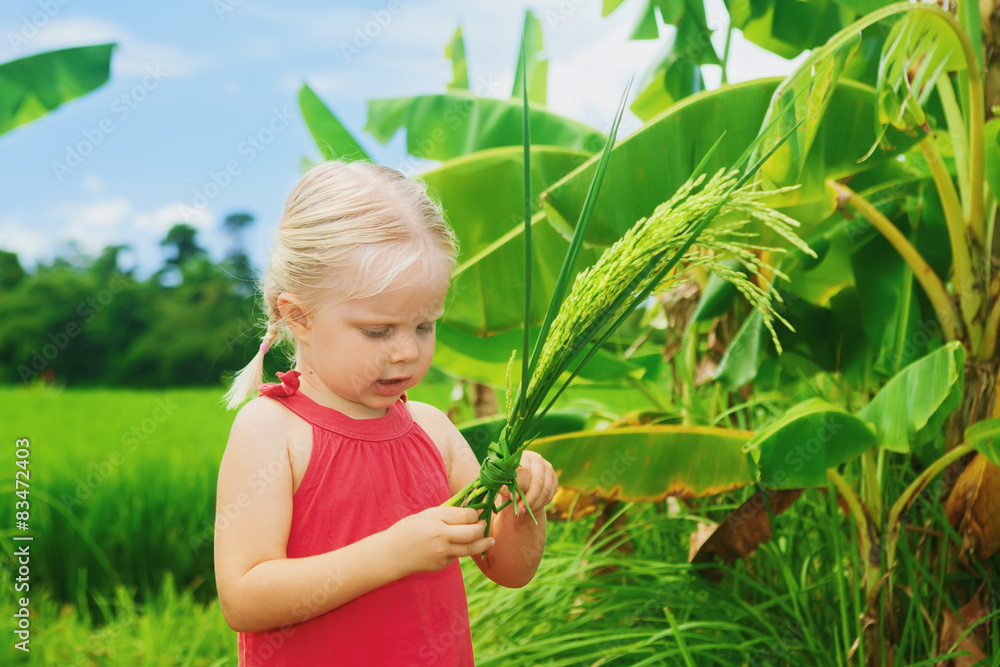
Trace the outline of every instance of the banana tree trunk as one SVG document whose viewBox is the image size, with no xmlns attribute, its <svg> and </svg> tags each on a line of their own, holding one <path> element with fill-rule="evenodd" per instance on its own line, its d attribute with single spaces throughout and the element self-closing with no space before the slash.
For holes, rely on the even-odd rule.
<svg viewBox="0 0 1000 667">
<path fill-rule="evenodd" d="M 488 385 L 480 383 L 474 383 L 474 413 L 477 418 L 488 417 L 498 414 L 498 403 L 495 390 Z"/>
<path fill-rule="evenodd" d="M 992 417 L 997 397 L 997 384 L 1000 371 L 1000 359 L 995 355 L 993 359 L 978 361 L 970 356 L 966 360 L 964 372 L 964 384 L 962 401 L 958 408 L 953 412 L 946 423 L 946 434 L 947 452 L 958 446 L 964 441 L 965 429 L 970 425 Z"/>
<path fill-rule="evenodd" d="M 975 350 L 969 350 L 965 368 L 963 401 L 946 423 L 946 446 L 949 451 L 963 442 L 965 430 L 969 425 L 992 417 L 997 399 L 997 384 L 1000 373 L 1000 355 L 995 350 L 990 359 L 978 359 Z M 979 3 L 982 32 L 984 64 L 984 97 L 986 120 L 994 116 L 993 108 L 1000 104 L 1000 0 L 984 0 Z M 991 299 L 991 278 L 1000 268 L 1000 224 L 994 223 L 993 228 L 992 259 L 992 269 L 980 283 L 984 298 L 989 303 Z M 957 461 L 956 466 L 962 467 L 965 462 Z M 946 478 L 955 479 L 956 475 L 947 475 Z"/>
</svg>

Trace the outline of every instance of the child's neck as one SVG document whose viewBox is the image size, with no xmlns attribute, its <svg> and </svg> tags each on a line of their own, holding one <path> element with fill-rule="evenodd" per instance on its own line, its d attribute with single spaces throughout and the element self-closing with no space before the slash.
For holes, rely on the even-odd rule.
<svg viewBox="0 0 1000 667">
<path fill-rule="evenodd" d="M 374 408 L 347 400 L 329 389 L 312 370 L 300 364 L 296 368 L 300 373 L 300 386 L 299 391 L 305 394 L 307 398 L 324 407 L 333 409 L 353 419 L 373 419 L 385 416 L 389 410 L 385 408 Z"/>
</svg>

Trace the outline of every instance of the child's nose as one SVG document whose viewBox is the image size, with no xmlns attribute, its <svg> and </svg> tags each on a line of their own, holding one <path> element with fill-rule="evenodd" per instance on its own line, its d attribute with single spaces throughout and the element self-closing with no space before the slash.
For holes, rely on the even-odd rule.
<svg viewBox="0 0 1000 667">
<path fill-rule="evenodd" d="M 419 358 L 419 351 L 416 339 L 414 335 L 407 333 L 402 333 L 397 336 L 391 351 L 391 359 L 392 363 L 411 363 L 415 361 Z"/>
</svg>

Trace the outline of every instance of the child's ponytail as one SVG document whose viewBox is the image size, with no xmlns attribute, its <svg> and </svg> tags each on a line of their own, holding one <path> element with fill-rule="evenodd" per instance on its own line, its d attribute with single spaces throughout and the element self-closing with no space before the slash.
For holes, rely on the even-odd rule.
<svg viewBox="0 0 1000 667">
<path fill-rule="evenodd" d="M 235 374 L 231 385 L 224 398 L 227 409 L 232 410 L 237 408 L 245 402 L 247 398 L 262 383 L 264 358 L 268 350 L 279 342 L 279 331 L 280 317 L 276 311 L 272 310 L 265 335 L 256 354 L 246 367 Z"/>
</svg>

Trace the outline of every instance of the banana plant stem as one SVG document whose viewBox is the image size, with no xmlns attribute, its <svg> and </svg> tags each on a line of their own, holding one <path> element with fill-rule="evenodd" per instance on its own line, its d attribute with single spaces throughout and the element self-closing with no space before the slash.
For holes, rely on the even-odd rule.
<svg viewBox="0 0 1000 667">
<path fill-rule="evenodd" d="M 972 197 L 970 193 L 972 189 L 970 178 L 970 161 L 968 151 L 968 135 L 961 108 L 956 100 L 950 77 L 945 72 L 938 77 L 936 88 L 944 111 L 951 142 L 958 179 L 961 205 L 967 224 L 970 219 Z"/>
<path fill-rule="evenodd" d="M 984 204 L 981 189 L 984 182 L 984 144 L 983 137 L 985 121 L 984 91 L 978 55 L 970 37 L 961 23 L 949 13 L 929 4 L 920 7 L 917 11 L 926 11 L 937 15 L 947 23 L 961 46 L 966 64 L 969 89 L 968 130 L 970 191 L 969 214 L 967 223 L 973 237 L 980 245 L 984 241 Z M 970 10 L 975 12 L 975 4 Z"/>
<path fill-rule="evenodd" d="M 880 557 L 873 538 L 877 538 L 877 528 L 873 526 L 868 514 L 857 495 L 847 482 L 836 470 L 831 468 L 827 470 L 827 475 L 837 489 L 838 493 L 845 501 L 857 525 L 859 549 L 864 569 L 864 575 L 866 599 L 870 608 L 880 577 Z"/>
<path fill-rule="evenodd" d="M 934 308 L 947 340 L 960 340 L 964 329 L 961 317 L 951 302 L 944 284 L 922 256 L 888 219 L 869 202 L 845 185 L 829 179 L 827 183 L 837 192 L 841 205 L 848 204 L 859 213 L 882 234 L 906 262 L 923 288 Z"/>
<path fill-rule="evenodd" d="M 900 495 L 889 511 L 886 526 L 886 572 L 891 573 L 895 562 L 895 555 L 901 526 L 900 518 L 912 503 L 917 494 L 921 492 L 933 478 L 954 461 L 975 450 L 969 445 L 963 444 L 946 453 L 925 469 Z M 888 589 L 889 601 L 891 603 L 892 590 L 891 585 Z"/>
<path fill-rule="evenodd" d="M 869 511 L 870 518 L 877 526 L 881 525 L 883 517 L 883 505 L 881 487 L 879 476 L 879 469 L 874 451 L 870 449 L 862 454 L 862 468 L 864 480 L 864 500 Z"/>
<path fill-rule="evenodd" d="M 984 242 L 985 226 L 984 204 L 982 190 L 984 182 L 984 140 L 985 108 L 983 82 L 980 73 L 979 62 L 968 36 L 964 31 L 957 31 L 967 61 L 970 97 L 969 104 L 969 153 L 971 196 L 968 224 L 973 237 L 981 246 Z"/>
<path fill-rule="evenodd" d="M 998 330 L 1000 330 L 1000 289 L 993 291 L 997 296 L 987 319 L 984 337 L 983 339 L 981 359 L 991 359 L 996 352 L 998 336 Z"/>
<path fill-rule="evenodd" d="M 973 267 L 973 242 L 971 230 L 963 214 L 961 204 L 953 182 L 942 157 L 929 138 L 920 142 L 919 145 L 929 167 L 944 210 L 951 245 L 954 270 L 954 286 L 969 337 L 970 349 L 974 350 L 978 349 L 983 333 L 981 320 L 982 290 L 978 289 Z M 979 212 L 980 217 L 982 208 L 980 203 Z M 978 198 L 983 197 L 979 191 Z"/>
</svg>

